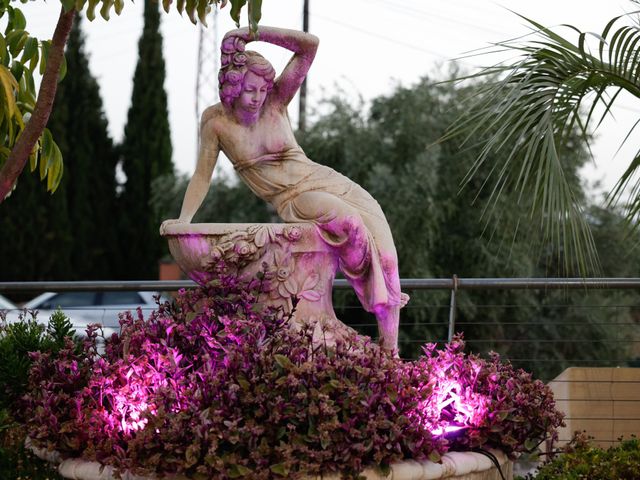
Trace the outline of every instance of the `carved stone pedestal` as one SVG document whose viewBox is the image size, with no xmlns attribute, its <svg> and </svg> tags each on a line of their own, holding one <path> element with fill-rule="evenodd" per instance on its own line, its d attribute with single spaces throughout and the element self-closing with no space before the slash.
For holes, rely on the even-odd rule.
<svg viewBox="0 0 640 480">
<path fill-rule="evenodd" d="M 348 328 L 336 318 L 332 302 L 332 285 L 338 266 L 338 258 L 327 246 L 318 234 L 314 225 L 309 223 L 289 224 L 185 224 L 169 220 L 162 225 L 160 232 L 168 241 L 171 253 L 180 267 L 191 279 L 200 284 L 204 284 L 221 272 L 237 274 L 241 278 L 249 280 L 264 272 L 265 276 L 264 293 L 261 299 L 266 304 L 283 308 L 287 314 L 292 310 L 294 298 L 298 300 L 293 319 L 297 323 L 307 322 L 316 325 L 316 336 L 330 341 Z M 321 331 L 324 324 L 329 333 Z"/>
</svg>

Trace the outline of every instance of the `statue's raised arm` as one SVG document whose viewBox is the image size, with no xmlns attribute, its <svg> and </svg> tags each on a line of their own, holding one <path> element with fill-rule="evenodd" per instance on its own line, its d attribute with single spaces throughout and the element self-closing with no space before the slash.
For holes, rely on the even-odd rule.
<svg viewBox="0 0 640 480">
<path fill-rule="evenodd" d="M 295 95 L 305 78 L 314 60 L 320 39 L 314 35 L 300 31 L 264 26 L 260 26 L 258 39 L 252 37 L 247 27 L 228 32 L 223 41 L 223 56 L 225 51 L 231 52 L 239 44 L 235 41 L 236 37 L 246 43 L 257 40 L 285 48 L 293 52 L 293 55 L 279 77 L 275 80 L 273 90 L 270 94 L 270 101 L 286 107 Z"/>
</svg>

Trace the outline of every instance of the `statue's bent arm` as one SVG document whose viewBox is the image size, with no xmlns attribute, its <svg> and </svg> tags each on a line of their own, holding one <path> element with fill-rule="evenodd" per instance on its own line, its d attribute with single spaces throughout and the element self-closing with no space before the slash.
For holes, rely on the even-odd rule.
<svg viewBox="0 0 640 480">
<path fill-rule="evenodd" d="M 274 88 L 270 95 L 271 101 L 286 107 L 293 98 L 306 77 L 315 57 L 320 40 L 315 35 L 300 31 L 266 26 L 260 26 L 258 40 L 288 49 L 294 54 L 280 75 L 275 81 Z M 255 40 L 251 35 L 247 27 L 229 32 L 224 37 L 237 36 L 248 42 Z"/>
<path fill-rule="evenodd" d="M 195 171 L 190 181 L 186 191 L 179 219 L 182 222 L 189 223 L 202 203 L 208 191 L 213 173 L 218 157 L 220 149 L 217 135 L 214 128 L 214 118 L 206 119 L 205 117 L 210 112 L 204 111 L 201 132 L 201 142 L 198 160 Z"/>
</svg>

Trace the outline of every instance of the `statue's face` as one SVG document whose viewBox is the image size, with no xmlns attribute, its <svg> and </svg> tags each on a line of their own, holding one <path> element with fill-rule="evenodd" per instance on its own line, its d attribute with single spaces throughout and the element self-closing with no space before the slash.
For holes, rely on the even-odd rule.
<svg viewBox="0 0 640 480">
<path fill-rule="evenodd" d="M 268 82 L 263 78 L 250 71 L 245 74 L 242 89 L 240 96 L 235 101 L 235 107 L 247 112 L 255 114 L 260 110 L 266 99 Z"/>
</svg>

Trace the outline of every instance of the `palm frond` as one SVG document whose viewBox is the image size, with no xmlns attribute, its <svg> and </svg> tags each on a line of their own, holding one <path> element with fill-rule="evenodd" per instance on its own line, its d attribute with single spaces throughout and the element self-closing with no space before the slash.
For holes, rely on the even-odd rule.
<svg viewBox="0 0 640 480">
<path fill-rule="evenodd" d="M 515 194 L 522 204 L 527 206 L 530 220 L 539 222 L 544 239 L 553 241 L 564 256 L 566 269 L 575 264 L 581 274 L 594 273 L 598 268 L 597 252 L 584 211 L 580 192 L 566 177 L 564 158 L 568 145 L 577 135 L 589 145 L 590 135 L 610 113 L 621 91 L 626 91 L 640 99 L 640 24 L 622 21 L 639 12 L 634 12 L 610 19 L 600 34 L 584 32 L 570 25 L 563 25 L 575 37 L 573 41 L 528 18 L 521 16 L 535 31 L 533 39 L 502 42 L 495 45 L 497 49 L 514 51 L 519 55 L 514 62 L 491 66 L 464 78 L 481 80 L 466 114 L 453 125 L 443 138 L 462 137 L 467 144 L 483 139 L 483 146 L 462 184 L 470 183 L 481 169 L 490 170 L 491 186 L 487 213 L 496 208 L 499 199 L 507 190 Z M 617 202 L 634 184 L 640 169 L 640 151 L 611 193 L 610 202 Z M 631 197 L 626 213 L 630 220 L 640 218 L 640 187 L 631 189 Z"/>
</svg>

